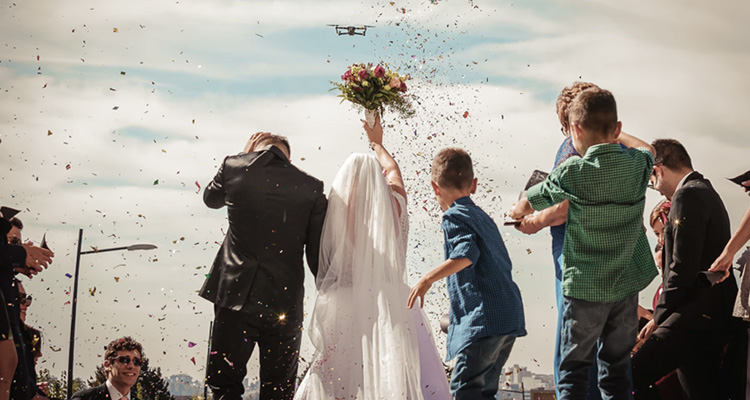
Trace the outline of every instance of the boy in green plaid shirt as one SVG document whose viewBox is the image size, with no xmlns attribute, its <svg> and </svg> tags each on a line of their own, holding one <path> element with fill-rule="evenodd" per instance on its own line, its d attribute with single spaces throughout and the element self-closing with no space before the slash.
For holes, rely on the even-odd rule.
<svg viewBox="0 0 750 400">
<path fill-rule="evenodd" d="M 525 197 L 514 208 L 510 216 L 516 219 L 569 199 L 569 209 L 561 262 L 563 277 L 563 314 L 558 388 L 561 400 L 586 398 L 589 368 L 598 356 L 599 368 L 599 386 L 603 399 L 629 399 L 632 391 L 628 377 L 629 357 L 637 336 L 637 308 L 638 292 L 646 287 L 657 274 L 643 226 L 645 193 L 653 167 L 654 151 L 648 143 L 621 132 L 621 123 L 617 118 L 616 103 L 610 91 L 592 87 L 580 93 L 571 104 L 569 111 L 570 131 L 574 147 L 583 157 L 571 157 L 551 173 L 545 181 L 529 189 Z"/>
</svg>

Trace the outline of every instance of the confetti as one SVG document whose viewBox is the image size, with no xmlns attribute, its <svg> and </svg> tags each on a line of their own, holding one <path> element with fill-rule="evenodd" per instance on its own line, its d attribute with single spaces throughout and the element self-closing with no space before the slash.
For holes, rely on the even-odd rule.
<svg viewBox="0 0 750 400">
<path fill-rule="evenodd" d="M 153 185 L 157 185 L 159 184 L 159 180 L 157 178 L 153 183 Z M 139 215 L 140 217 L 140 214 Z"/>
<path fill-rule="evenodd" d="M 197 187 L 196 195 L 198 193 L 200 193 L 201 187 L 198 181 L 195 181 L 195 184 Z"/>
<path fill-rule="evenodd" d="M 467 111 L 466 110 L 463 114 L 463 118 L 467 118 L 469 116 L 469 112 Z"/>
<path fill-rule="evenodd" d="M 66 273 L 65 275 L 67 278 L 71 278 L 73 277 L 70 273 Z"/>
<path fill-rule="evenodd" d="M 118 32 L 118 28 L 114 27 L 113 29 L 113 33 L 117 33 Z"/>
<path fill-rule="evenodd" d="M 196 365 L 195 357 L 192 357 L 191 360 L 194 365 Z"/>
<path fill-rule="evenodd" d="M 197 343 L 192 342 L 188 342 L 188 347 L 191 348 L 197 345 L 195 344 Z"/>
</svg>

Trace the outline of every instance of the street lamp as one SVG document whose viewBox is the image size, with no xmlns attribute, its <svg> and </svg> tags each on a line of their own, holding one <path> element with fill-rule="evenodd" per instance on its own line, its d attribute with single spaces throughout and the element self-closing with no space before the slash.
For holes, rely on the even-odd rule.
<svg viewBox="0 0 750 400">
<path fill-rule="evenodd" d="M 156 249 L 157 246 L 150 244 L 137 244 L 129 246 L 101 249 L 97 249 L 89 251 L 81 251 L 83 229 L 79 229 L 79 234 L 74 281 L 72 307 L 69 351 L 67 386 L 67 398 L 72 397 L 73 381 L 74 346 L 77 303 L 78 280 L 79 276 L 80 258 L 81 255 L 124 250 L 131 251 Z"/>
</svg>

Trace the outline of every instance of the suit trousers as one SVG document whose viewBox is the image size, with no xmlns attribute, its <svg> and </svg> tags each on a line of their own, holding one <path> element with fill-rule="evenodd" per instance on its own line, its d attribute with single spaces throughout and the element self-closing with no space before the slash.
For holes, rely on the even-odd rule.
<svg viewBox="0 0 750 400">
<path fill-rule="evenodd" d="M 260 400 L 291 400 L 294 396 L 302 331 L 299 327 L 285 327 L 282 332 L 278 328 L 266 328 L 258 326 L 253 322 L 257 321 L 251 314 L 215 306 L 215 316 L 206 382 L 213 391 L 214 399 L 221 400 L 240 400 L 244 392 L 243 380 L 247 373 L 247 364 L 257 343 L 260 350 Z"/>
<path fill-rule="evenodd" d="M 720 383 L 722 379 L 720 366 L 723 348 L 727 341 L 727 334 L 724 330 L 696 331 L 659 327 L 632 358 L 632 366 L 633 380 L 636 400 L 643 400 L 660 399 L 656 386 L 656 382 L 676 369 L 683 390 L 688 397 L 692 399 L 712 400 L 720 398 Z"/>
</svg>

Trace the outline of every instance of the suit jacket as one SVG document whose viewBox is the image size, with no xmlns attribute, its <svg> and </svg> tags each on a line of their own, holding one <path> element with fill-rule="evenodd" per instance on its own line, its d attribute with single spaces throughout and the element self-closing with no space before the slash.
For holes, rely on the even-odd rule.
<svg viewBox="0 0 750 400">
<path fill-rule="evenodd" d="M 229 228 L 209 274 L 199 294 L 218 306 L 251 314 L 257 326 L 273 326 L 283 329 L 296 330 L 303 323 L 302 305 L 304 294 L 304 277 L 303 250 L 306 254 L 308 265 L 313 275 L 317 274 L 320 239 L 327 203 L 323 190 L 323 182 L 305 173 L 292 165 L 279 148 L 272 146 L 266 150 L 226 157 L 217 174 L 205 189 L 204 201 L 209 208 L 228 207 Z"/>
<path fill-rule="evenodd" d="M 676 189 L 672 199 L 668 222 L 664 234 L 664 256 L 663 289 L 654 313 L 654 321 L 661 327 L 696 330 L 722 329 L 731 318 L 731 314 L 738 287 L 732 274 L 723 282 L 713 286 L 699 279 L 700 271 L 706 271 L 722 251 L 730 236 L 730 225 L 728 215 L 721 199 L 707 179 L 697 172 L 692 172 L 686 179 L 682 186 Z"/>
<path fill-rule="evenodd" d="M 106 383 L 97 387 L 86 389 L 78 392 L 73 395 L 69 400 L 112 400 L 109 394 Z M 137 400 L 134 395 L 132 390 L 130 400 Z"/>
</svg>

